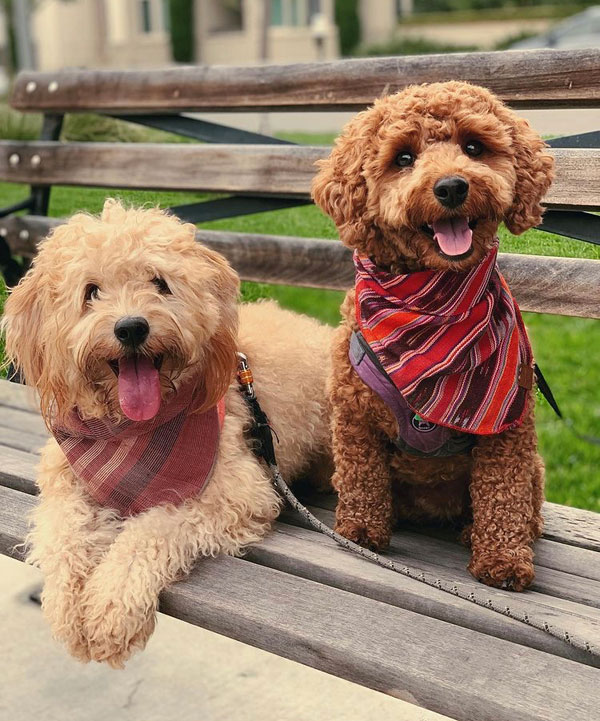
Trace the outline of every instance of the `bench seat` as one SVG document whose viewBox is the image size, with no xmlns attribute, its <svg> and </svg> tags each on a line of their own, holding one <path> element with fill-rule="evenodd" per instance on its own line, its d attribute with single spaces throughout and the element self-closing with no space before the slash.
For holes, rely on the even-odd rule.
<svg viewBox="0 0 600 721">
<path fill-rule="evenodd" d="M 252 549 L 245 557 L 202 560 L 189 577 L 161 595 L 161 612 L 409 701 L 457 719 L 485 721 L 560 719 L 590 720 L 597 718 L 597 691 L 600 680 L 599 660 L 535 629 L 379 567 L 343 550 L 329 539 L 305 527 L 299 517 L 286 509 L 265 541 Z M 513 608 L 541 611 L 551 622 L 575 630 L 596 645 L 600 644 L 600 527 L 597 514 L 548 503 L 545 508 L 546 532 L 536 547 L 537 576 L 532 589 L 522 594 L 485 588 L 490 597 Z M 39 450 L 48 434 L 26 388 L 0 380 L 0 552 L 20 558 L 27 527 L 27 516 L 36 503 L 35 469 Z M 469 554 L 447 530 L 402 529 L 394 535 L 389 557 L 481 592 L 482 587 L 465 571 Z M 314 495 L 304 499 L 319 518 L 331 524 L 335 499 L 332 495 Z"/>
</svg>

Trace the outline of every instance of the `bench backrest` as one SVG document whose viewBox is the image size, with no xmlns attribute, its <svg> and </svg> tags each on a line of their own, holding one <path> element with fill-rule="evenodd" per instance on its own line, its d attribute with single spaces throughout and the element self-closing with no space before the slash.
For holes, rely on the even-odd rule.
<svg viewBox="0 0 600 721">
<path fill-rule="evenodd" d="M 307 203 L 316 160 L 328 154 L 328 148 L 301 146 L 257 134 L 220 126 L 177 113 L 198 112 L 355 110 L 365 107 L 381 94 L 391 93 L 413 83 L 461 79 L 487 86 L 515 108 L 579 108 L 600 106 L 600 50 L 562 51 L 534 51 L 352 60 L 284 66 L 244 67 L 195 67 L 148 71 L 71 70 L 58 73 L 21 73 L 15 84 L 10 103 L 20 111 L 45 113 L 43 138 L 37 142 L 0 142 L 0 180 L 31 184 L 33 191 L 26 208 L 30 216 L 0 218 L 0 234 L 16 256 L 32 257 L 37 242 L 53 222 L 37 216 L 47 213 L 48 188 L 55 184 L 146 189 L 190 190 L 232 194 L 231 199 L 173 209 L 182 217 L 195 221 Z M 342 289 L 353 283 L 350 255 L 339 243 L 290 237 L 276 237 L 200 230 L 198 238 L 223 252 L 246 279 Z M 600 261 L 505 255 L 500 260 L 517 298 L 525 310 L 600 317 Z M 569 235 L 600 233 L 600 217 L 582 211 L 600 211 L 600 148 L 581 137 L 552 149 L 557 165 L 557 177 L 545 200 L 551 227 Z M 206 144 L 67 143 L 58 140 L 62 115 L 80 112 L 98 112 L 205 140 Z"/>
</svg>

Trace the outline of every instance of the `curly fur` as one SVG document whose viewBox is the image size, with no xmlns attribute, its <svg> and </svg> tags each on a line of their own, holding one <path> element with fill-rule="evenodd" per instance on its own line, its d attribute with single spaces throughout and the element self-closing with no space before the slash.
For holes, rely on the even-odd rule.
<svg viewBox="0 0 600 721">
<path fill-rule="evenodd" d="M 345 128 L 328 159 L 319 162 L 320 170 L 313 183 L 313 196 L 318 205 L 335 220 L 342 242 L 394 272 L 403 273 L 426 269 L 465 270 L 480 262 L 492 247 L 501 221 L 516 235 L 541 222 L 541 201 L 553 178 L 553 161 L 540 137 L 488 90 L 458 81 L 411 87 L 375 102 L 374 106 L 355 116 Z M 393 526 L 399 519 L 454 521 L 466 526 L 462 538 L 472 546 L 471 573 L 485 583 L 521 590 L 534 578 L 531 544 L 542 530 L 543 465 L 537 451 L 532 394 L 529 415 L 520 427 L 491 437 L 480 437 L 472 454 L 443 458 L 418 458 L 396 450 L 390 442 L 397 434 L 397 422 L 387 407 L 357 376 L 348 359 L 349 338 L 356 325 L 354 314 L 354 290 L 349 292 L 342 307 L 343 323 L 334 336 L 332 374 L 329 380 L 335 469 L 333 482 L 339 494 L 335 526 L 343 535 L 368 547 L 383 548 L 388 544 Z M 469 182 L 469 193 L 459 213 L 477 221 L 473 234 L 473 251 L 469 257 L 452 260 L 441 254 L 434 239 L 422 229 L 424 225 L 457 214 L 440 205 L 432 190 L 438 178 L 459 174 Z M 417 158 L 412 167 L 399 168 L 394 161 L 399 152 L 408 150 Z M 479 157 L 470 157 L 464 150 L 467 141 L 478 140 L 485 148 Z"/>
<path fill-rule="evenodd" d="M 126 519 L 90 500 L 53 438 L 44 449 L 39 472 L 40 501 L 34 513 L 28 560 L 44 571 L 43 610 L 55 636 L 81 661 L 103 661 L 120 668 L 135 649 L 143 648 L 154 628 L 159 592 L 190 570 L 198 558 L 220 554 L 238 555 L 265 536 L 281 504 L 265 470 L 248 447 L 244 434 L 251 420 L 234 378 L 237 349 L 249 356 L 260 401 L 279 437 L 278 457 L 283 474 L 290 479 L 307 473 L 318 463 L 320 478 L 326 484 L 330 444 L 325 387 L 331 330 L 313 320 L 280 309 L 273 301 L 237 306 L 238 278 L 222 256 L 195 243 L 195 229 L 160 211 L 128 209 L 108 200 L 100 218 L 78 214 L 44 241 L 32 269 L 9 297 L 3 321 L 8 355 L 40 395 L 42 411 L 48 424 L 76 405 L 84 417 L 121 416 L 115 377 L 106 362 L 120 354 L 113 332 L 114 322 L 124 315 L 145 315 L 152 329 L 144 350 L 148 355 L 164 354 L 161 376 L 163 397 L 175 393 L 182 383 L 194 379 L 206 389 L 210 404 L 225 395 L 226 413 L 215 470 L 203 494 L 178 506 L 160 506 Z M 166 280 L 173 295 L 162 296 L 152 280 L 156 275 Z M 100 287 L 97 299 L 85 301 L 85 287 L 92 282 Z"/>
</svg>

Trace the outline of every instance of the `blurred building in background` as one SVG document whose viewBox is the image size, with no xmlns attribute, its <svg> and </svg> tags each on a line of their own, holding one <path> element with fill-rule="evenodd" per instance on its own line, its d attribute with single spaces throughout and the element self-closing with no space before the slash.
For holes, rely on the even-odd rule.
<svg viewBox="0 0 600 721">
<path fill-rule="evenodd" d="M 265 5 L 261 0 L 196 0 L 195 17 L 196 60 L 206 64 L 257 63 L 265 60 L 276 63 L 310 61 L 335 58 L 339 55 L 338 35 L 334 17 L 334 0 L 270 0 L 270 13 L 265 27 L 264 11 Z"/>
<path fill-rule="evenodd" d="M 169 0 L 30 0 L 30 28 L 37 69 L 49 71 L 66 67 L 144 67 L 163 66 L 173 61 L 170 31 Z M 335 22 L 334 0 L 271 0 L 267 4 L 262 0 L 191 0 L 193 47 L 192 60 L 199 63 L 250 64 L 260 62 L 296 62 L 339 57 L 338 31 Z M 398 0 L 380 0 L 382 7 L 395 7 Z M 264 7 L 268 8 L 268 16 L 265 21 Z"/>
<path fill-rule="evenodd" d="M 67 67 L 158 67 L 175 62 L 213 64 L 287 63 L 334 59 L 343 55 L 397 55 L 535 47 L 600 47 L 600 5 L 582 10 L 583 5 L 554 0 L 0 0 L 0 59 L 0 89 L 2 93 L 2 68 L 33 66 L 45 72 Z M 30 38 L 26 48 L 10 46 L 10 38 Z M 34 60 L 25 64 L 20 55 Z M 21 25 L 28 15 L 25 32 Z"/>
</svg>

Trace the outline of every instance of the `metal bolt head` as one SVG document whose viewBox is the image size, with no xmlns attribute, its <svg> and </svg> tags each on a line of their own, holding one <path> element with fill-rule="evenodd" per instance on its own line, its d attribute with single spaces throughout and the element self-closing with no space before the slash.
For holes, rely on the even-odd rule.
<svg viewBox="0 0 600 721">
<path fill-rule="evenodd" d="M 32 93 L 36 90 L 37 86 L 36 82 L 32 81 L 30 81 L 26 84 L 26 88 L 25 88 L 27 93 Z"/>
<path fill-rule="evenodd" d="M 25 229 L 24 229 L 19 232 L 19 238 L 24 241 L 28 240 L 29 238 L 29 231 Z"/>
<path fill-rule="evenodd" d="M 32 167 L 38 167 L 41 163 L 41 158 L 39 154 L 33 154 L 30 160 L 30 163 Z"/>
<path fill-rule="evenodd" d="M 9 163 L 11 167 L 15 167 L 19 165 L 20 161 L 20 156 L 16 153 L 14 153 L 9 156 Z"/>
<path fill-rule="evenodd" d="M 51 81 L 48 86 L 48 92 L 51 93 L 55 93 L 58 88 L 58 82 L 56 81 Z"/>
</svg>

